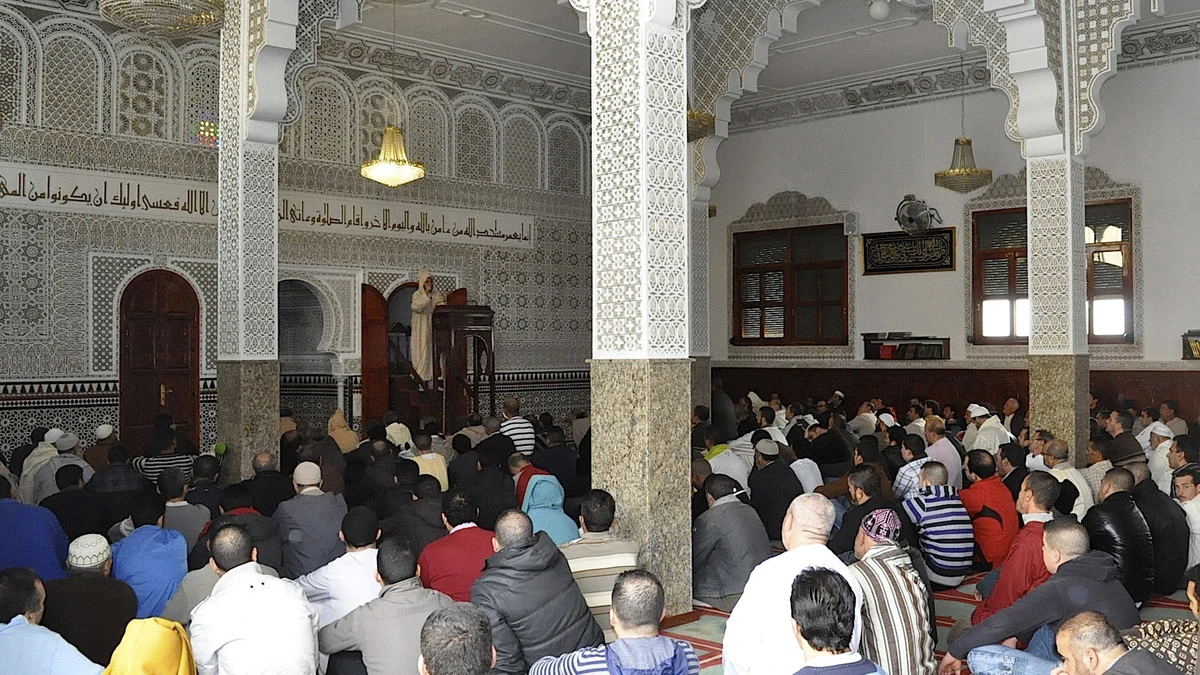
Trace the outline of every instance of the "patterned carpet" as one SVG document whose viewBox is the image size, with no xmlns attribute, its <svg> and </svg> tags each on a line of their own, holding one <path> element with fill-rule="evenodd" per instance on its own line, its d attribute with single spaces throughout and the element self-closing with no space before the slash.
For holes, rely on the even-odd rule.
<svg viewBox="0 0 1200 675">
<path fill-rule="evenodd" d="M 698 620 L 667 630 L 664 634 L 687 641 L 693 646 L 700 660 L 702 675 L 722 675 L 721 645 L 728 614 L 709 608 L 696 607 L 700 615 Z M 946 638 L 952 626 L 960 619 L 969 621 L 970 614 L 979 603 L 974 599 L 975 584 L 983 575 L 971 577 L 957 589 L 935 593 L 939 630 L 937 650 L 940 658 L 946 648 Z M 1144 621 L 1166 619 L 1190 619 L 1192 615 L 1189 609 L 1185 593 L 1181 591 L 1169 597 L 1153 596 L 1140 611 Z"/>
</svg>

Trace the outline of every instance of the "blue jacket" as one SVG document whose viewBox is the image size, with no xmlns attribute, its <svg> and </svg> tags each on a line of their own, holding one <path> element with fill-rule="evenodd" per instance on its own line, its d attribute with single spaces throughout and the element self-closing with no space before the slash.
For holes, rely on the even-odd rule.
<svg viewBox="0 0 1200 675">
<path fill-rule="evenodd" d="M 112 545 L 112 577 L 125 582 L 133 589 L 138 599 L 137 618 L 141 619 L 160 616 L 187 572 L 187 542 L 179 532 L 150 525 L 145 525 L 134 530 L 132 534 Z"/>
<path fill-rule="evenodd" d="M 521 508 L 530 518 L 533 524 L 534 532 L 545 531 L 557 547 L 579 538 L 579 527 L 563 512 L 564 489 L 555 477 L 547 475 L 534 475 L 529 481 Z"/>
<path fill-rule="evenodd" d="M 43 581 L 66 578 L 67 574 L 64 565 L 67 557 L 69 542 L 63 529 L 51 511 L 43 507 L 23 504 L 14 499 L 0 499 L 0 569 L 15 567 L 27 567 L 33 569 Z"/>
</svg>

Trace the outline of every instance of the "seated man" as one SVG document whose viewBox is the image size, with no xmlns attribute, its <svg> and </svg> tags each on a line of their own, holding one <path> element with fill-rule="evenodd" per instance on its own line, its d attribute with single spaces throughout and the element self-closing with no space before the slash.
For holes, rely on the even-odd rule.
<svg viewBox="0 0 1200 675">
<path fill-rule="evenodd" d="M 857 650 L 862 627 L 861 610 L 861 589 L 848 568 L 826 545 L 834 519 L 833 503 L 819 494 L 805 494 L 796 498 L 789 509 L 782 531 L 785 553 L 768 559 L 757 566 L 746 584 L 744 593 L 728 619 L 723 639 L 723 666 L 727 675 L 792 675 L 803 665 L 809 653 L 795 639 L 793 627 L 786 618 L 794 615 L 788 601 L 789 591 L 798 574 L 815 567 L 827 568 L 845 579 L 854 599 L 847 599 L 846 623 L 853 622 L 854 627 L 846 642 L 851 651 Z"/>
<path fill-rule="evenodd" d="M 615 500 L 607 491 L 597 489 L 589 492 L 581 501 L 581 538 L 560 546 L 561 553 L 566 557 L 575 580 L 599 626 L 605 633 L 605 642 L 610 642 L 617 637 L 608 619 L 609 603 L 617 577 L 623 572 L 637 568 L 640 548 L 636 542 L 616 538 L 610 530 L 615 522 Z"/>
<path fill-rule="evenodd" d="M 287 673 L 297 675 L 316 675 L 318 667 L 317 631 L 318 613 L 295 582 L 266 575 L 254 561 L 255 552 L 249 533 L 240 525 L 228 524 L 220 527 L 211 538 L 211 566 L 220 578 L 209 597 L 194 609 L 189 630 L 198 675 L 222 675 L 228 673 Z"/>
<path fill-rule="evenodd" d="M 921 436 L 913 435 L 906 435 L 901 442 L 900 451 L 904 464 L 898 468 L 893 490 L 898 499 L 902 501 L 912 498 L 919 489 L 919 474 L 922 467 L 928 462 L 937 461 L 927 455 L 925 441 Z"/>
<path fill-rule="evenodd" d="M 202 455 L 196 459 L 193 471 L 193 484 L 187 493 L 186 499 L 189 503 L 202 505 L 208 508 L 210 513 L 210 520 L 216 518 L 220 515 L 219 508 L 220 498 L 223 491 L 219 484 L 220 474 L 220 459 L 214 455 Z"/>
<path fill-rule="evenodd" d="M 104 668 L 92 662 L 58 634 L 40 625 L 44 609 L 45 591 L 41 581 L 33 570 L 23 567 L 12 567 L 0 571 L 0 654 L 3 654 L 3 672 L 7 675 L 99 675 Z"/>
<path fill-rule="evenodd" d="M 966 467 L 967 476 L 973 483 L 959 492 L 959 496 L 972 522 L 977 548 L 976 563 L 981 569 L 988 570 L 998 567 L 1004 560 L 1019 528 L 1018 517 L 1011 494 L 996 473 L 995 458 L 986 450 L 973 450 L 968 453 Z"/>
<path fill-rule="evenodd" d="M 902 544 L 906 546 L 917 542 L 916 534 L 906 516 L 901 513 L 902 509 L 892 501 L 885 499 L 881 493 L 882 489 L 883 472 L 875 466 L 868 464 L 861 464 L 853 469 L 848 476 L 850 491 L 849 497 L 853 508 L 843 516 L 841 526 L 829 541 L 828 547 L 834 553 L 840 556 L 852 552 L 859 525 L 865 515 L 880 508 L 887 508 L 895 511 L 902 524 Z"/>
<path fill-rule="evenodd" d="M 567 445 L 563 428 L 552 425 L 546 432 L 547 447 L 535 449 L 530 459 L 535 466 L 548 472 L 557 478 L 568 496 L 579 496 L 579 481 L 577 475 L 578 454 L 571 446 Z M 699 439 L 703 449 L 703 430 Z M 697 435 L 693 427 L 693 443 Z M 707 424 L 701 424 L 700 427 L 707 429 Z M 704 413 L 707 417 L 707 408 Z"/>
<path fill-rule="evenodd" d="M 478 446 L 479 457 L 477 462 L 478 472 L 462 485 L 469 491 L 478 509 L 478 515 L 475 519 L 481 528 L 491 531 L 500 513 L 511 508 L 520 508 L 520 504 L 516 501 L 514 483 L 510 474 L 504 468 L 508 459 L 516 450 L 511 438 L 501 433 L 491 436 Z"/>
<path fill-rule="evenodd" d="M 780 449 L 777 443 L 769 439 L 759 440 L 755 447 L 755 465 L 757 469 L 748 479 L 752 507 L 756 510 L 766 529 L 769 539 L 779 540 L 781 536 L 781 529 L 788 507 L 794 498 L 804 493 L 804 489 L 796 475 L 787 463 L 780 460 Z"/>
<path fill-rule="evenodd" d="M 525 513 L 514 509 L 503 513 L 498 517 L 493 545 L 496 553 L 488 559 L 484 571 L 471 587 L 471 602 L 484 610 L 491 621 L 497 656 L 494 672 L 501 674 L 522 674 L 539 659 L 602 644 L 603 636 L 573 578 L 567 561 L 546 533 L 534 533 L 532 522 Z"/>
<path fill-rule="evenodd" d="M 856 653 L 853 645 L 854 633 L 848 628 L 852 625 L 857 626 L 860 620 L 857 609 L 858 598 L 854 589 L 841 574 L 827 568 L 817 567 L 801 571 L 793 580 L 789 599 L 794 637 L 803 655 L 803 665 L 794 675 L 886 675 L 879 666 Z"/>
<path fill-rule="evenodd" d="M 75 464 L 66 464 L 58 469 L 55 475 L 55 479 L 58 492 L 43 499 L 39 505 L 53 512 L 67 536 L 72 541 L 86 534 L 105 534 L 115 521 L 110 515 L 106 500 L 100 495 L 86 490 L 82 468 Z"/>
<path fill-rule="evenodd" d="M 252 460 L 253 477 L 242 482 L 250 487 L 252 494 L 252 507 L 264 516 L 273 517 L 279 505 L 295 496 L 296 492 L 290 478 L 277 470 L 277 461 L 274 455 L 269 452 L 259 452 Z M 334 416 L 340 419 L 340 411 Z"/>
<path fill-rule="evenodd" d="M 493 645 L 490 623 L 484 611 L 468 603 L 455 603 L 434 611 L 426 620 L 420 631 L 420 655 L 417 662 L 420 675 L 488 675 L 496 664 L 496 650 Z"/>
<path fill-rule="evenodd" d="M 609 618 L 616 639 L 612 644 L 586 648 L 559 656 L 546 656 L 531 665 L 528 675 L 584 675 L 588 673 L 613 672 L 610 663 L 640 671 L 699 674 L 699 664 L 697 656 L 689 643 L 659 635 L 661 620 L 666 617 L 664 591 L 656 577 L 649 572 L 641 570 L 628 570 L 617 576 L 612 592 L 612 606 Z"/>
<path fill-rule="evenodd" d="M 929 612 L 929 591 L 907 552 L 895 545 L 900 533 L 900 519 L 890 509 L 881 509 L 867 515 L 862 521 L 855 543 L 855 554 L 859 560 L 849 568 L 863 591 L 863 611 L 866 617 L 860 650 L 864 657 L 876 663 L 887 673 L 932 673 L 938 664 L 934 653 L 935 639 L 930 631 Z"/>
<path fill-rule="evenodd" d="M 1176 675 L 1180 671 L 1171 664 L 1148 651 L 1128 648 L 1120 632 L 1109 623 L 1105 616 L 1093 611 L 1084 611 L 1063 623 L 1056 635 L 1057 650 L 1063 657 L 1061 671 L 1066 675 L 1090 675 L 1095 672 L 1107 675 Z M 1049 661 L 1044 665 L 1052 667 L 1058 664 L 1054 661 Z"/>
<path fill-rule="evenodd" d="M 768 406 L 762 406 L 755 411 L 757 415 L 757 423 L 756 428 L 733 440 L 728 443 L 730 451 L 747 463 L 753 461 L 756 441 L 755 432 L 760 431 L 766 432 L 771 440 L 786 444 L 787 439 L 781 428 L 775 424 L 775 411 Z"/>
<path fill-rule="evenodd" d="M 419 577 L 426 588 L 444 593 L 456 601 L 465 602 L 470 601 L 470 588 L 483 570 L 485 560 L 494 553 L 492 532 L 477 526 L 478 509 L 470 492 L 459 486 L 442 495 L 441 503 L 443 527 L 449 534 L 426 545 L 419 557 Z"/>
<path fill-rule="evenodd" d="M 1200 468 L 1186 467 L 1176 470 L 1174 480 L 1174 489 L 1176 496 L 1176 501 L 1183 510 L 1189 527 L 1188 569 L 1200 564 L 1200 499 L 1196 499 L 1200 491 Z"/>
<path fill-rule="evenodd" d="M 1031 591 L 1012 605 L 966 631 L 951 643 L 938 672 L 958 672 L 967 657 L 973 674 L 1014 673 L 1013 664 L 1028 655 L 1048 659 L 1054 659 L 1053 634 L 1059 625 L 1080 611 L 1091 610 L 1103 613 L 1122 631 L 1140 622 L 1136 605 L 1119 580 L 1116 563 L 1109 554 L 1090 550 L 1087 532 L 1083 525 L 1069 518 L 1051 520 L 1044 527 L 1043 561 L 1051 576 L 1049 580 Z M 997 643 L 1014 637 L 1029 643 L 1026 653 Z"/>
<path fill-rule="evenodd" d="M 692 532 L 692 554 L 693 594 L 696 599 L 726 612 L 732 611 L 754 569 L 761 563 L 771 557 L 771 547 L 764 527 L 755 510 L 738 499 L 739 486 L 732 477 L 712 473 L 704 483 L 703 489 L 709 508 L 696 519 Z"/>
<path fill-rule="evenodd" d="M 1180 673 L 1200 673 L 1200 623 L 1194 620 L 1180 619 L 1162 619 L 1164 620 L 1145 621 L 1133 629 L 1124 632 L 1126 644 L 1132 649 L 1140 649 L 1151 652 L 1172 664 Z M 1193 567 L 1187 572 L 1185 583 L 1186 596 L 1194 619 L 1200 620 L 1200 567 Z"/>
<path fill-rule="evenodd" d="M 1105 552 L 1113 556 L 1117 562 L 1121 581 L 1135 602 L 1141 603 L 1148 599 L 1154 584 L 1154 550 L 1150 531 L 1145 519 L 1133 498 L 1133 476 L 1127 469 L 1119 468 L 1108 471 L 1102 483 L 1099 498 L 1101 502 L 1088 511 L 1082 522 L 1087 530 L 1092 549 Z"/>
<path fill-rule="evenodd" d="M 894 500 L 893 487 L 883 463 L 877 438 L 873 436 L 867 436 L 858 440 L 852 452 L 853 467 L 865 464 L 869 464 L 879 469 L 881 478 L 881 493 L 885 499 Z M 818 487 L 814 490 L 832 500 L 849 495 L 848 472 L 844 475 L 830 483 Z"/>
<path fill-rule="evenodd" d="M 360 651 L 368 675 L 419 675 L 416 661 L 410 657 L 418 651 L 422 627 L 429 615 L 437 610 L 455 604 L 449 597 L 439 592 L 423 588 L 418 577 L 416 556 L 406 542 L 398 536 L 386 536 L 379 542 L 374 579 L 382 590 L 377 597 L 321 629 L 318 634 L 318 645 L 323 654 L 332 654 L 344 651 Z"/>
<path fill-rule="evenodd" d="M 294 497 L 278 505 L 274 518 L 278 525 L 282 542 L 283 568 L 279 571 L 283 577 L 293 579 L 318 569 L 344 553 L 344 546 L 339 539 L 339 527 L 348 509 L 343 495 L 321 491 L 322 480 L 320 467 L 310 462 L 299 463 L 293 474 Z"/>
<path fill-rule="evenodd" d="M 366 507 L 360 506 L 350 510 L 342 520 L 339 538 L 345 545 L 345 553 L 319 569 L 296 579 L 307 599 L 319 611 L 319 628 L 325 627 L 357 608 L 380 596 L 376 578 L 376 542 L 381 534 L 375 514 Z"/>
<path fill-rule="evenodd" d="M 45 611 L 40 624 L 57 633 L 81 651 L 89 660 L 107 665 L 124 634 L 127 624 L 136 618 L 137 597 L 129 585 L 110 577 L 112 565 L 111 550 L 107 540 L 101 535 L 88 533 L 71 542 L 67 563 L 71 576 L 66 579 L 45 581 Z"/>
<path fill-rule="evenodd" d="M 1163 595 L 1169 595 L 1183 587 L 1183 577 L 1187 567 L 1190 532 L 1186 514 L 1179 505 L 1166 494 L 1161 491 L 1151 477 L 1151 470 L 1147 464 L 1138 462 L 1127 466 L 1134 480 L 1133 498 L 1138 508 L 1144 516 L 1152 538 L 1154 558 L 1154 592 Z"/>
<path fill-rule="evenodd" d="M 135 500 L 131 516 L 135 531 L 112 546 L 112 576 L 132 587 L 138 599 L 137 619 L 160 616 L 187 571 L 187 546 L 183 535 L 176 531 L 162 528 L 165 505 L 158 494 L 143 493 Z"/>
<path fill-rule="evenodd" d="M 179 532 L 184 536 L 189 550 L 194 546 L 200 534 L 206 527 L 211 518 L 211 514 L 206 506 L 190 503 L 185 499 L 190 489 L 181 470 L 173 468 L 167 468 L 160 473 L 157 482 L 158 492 L 166 501 L 163 523 L 164 528 Z"/>
<path fill-rule="evenodd" d="M 1051 474 L 1061 482 L 1070 483 L 1063 486 L 1056 508 L 1065 514 L 1070 512 L 1080 522 L 1094 503 L 1094 497 L 1083 474 L 1069 462 L 1070 453 L 1068 445 L 1060 439 L 1055 439 L 1046 443 L 1042 457 Z M 1076 496 L 1072 504 L 1068 505 L 1063 499 L 1071 492 Z"/>
<path fill-rule="evenodd" d="M 980 582 L 976 588 L 984 597 L 984 602 L 973 611 L 970 624 L 978 624 L 1011 605 L 1030 591 L 1045 582 L 1051 576 L 1042 558 L 1044 525 L 1052 519 L 1051 509 L 1058 497 L 1061 483 L 1046 472 L 1034 471 L 1027 476 L 1018 497 L 1016 508 L 1021 517 L 1023 525 L 1014 540 L 1002 566 L 985 576 L 985 582 L 991 578 L 991 583 Z"/>
<path fill-rule="evenodd" d="M 535 532 L 546 532 L 558 547 L 579 538 L 578 526 L 565 514 L 563 508 L 565 493 L 557 479 L 543 472 L 530 477 L 521 508 L 530 518 L 534 525 Z M 528 459 L 519 453 L 515 453 L 511 458 L 527 463 Z"/>
<path fill-rule="evenodd" d="M 717 426 L 710 426 L 706 434 L 706 441 L 707 451 L 703 458 L 709 462 L 712 474 L 724 474 L 737 481 L 740 490 L 747 487 L 750 470 L 750 466 L 748 462 L 731 451 L 724 439 L 724 431 Z"/>
<path fill-rule="evenodd" d="M 1028 450 L 1019 443 L 1014 442 L 1002 445 L 996 457 L 998 472 L 1006 486 L 1009 490 L 1015 503 L 1021 490 L 1024 479 L 1030 471 L 1027 467 Z"/>
<path fill-rule="evenodd" d="M 974 537 L 971 521 L 958 496 L 958 491 L 948 485 L 948 472 L 940 462 L 930 460 L 921 466 L 917 493 L 902 504 L 917 533 L 917 541 L 913 543 L 919 546 L 931 582 L 941 588 L 958 587 L 969 572 L 973 561 Z"/>
<path fill-rule="evenodd" d="M 261 513 L 252 507 L 253 493 L 246 482 L 229 485 L 223 489 L 218 507 L 220 515 L 209 523 L 205 531 L 201 533 L 195 546 L 191 549 L 188 559 L 188 568 L 193 571 L 208 567 L 209 555 L 209 540 L 211 535 L 221 524 L 236 523 L 245 527 L 250 534 L 257 552 L 256 562 L 277 571 L 282 565 L 282 545 L 277 522 Z M 217 582 L 214 575 L 211 579 L 213 585 Z"/>
<path fill-rule="evenodd" d="M 441 501 L 442 491 L 438 478 L 428 475 L 418 476 L 413 493 L 413 500 L 388 518 L 380 522 L 380 529 L 384 536 L 398 534 L 409 541 L 415 555 L 420 556 L 426 545 L 446 535 L 445 526 L 441 519 L 442 514 Z"/>
</svg>

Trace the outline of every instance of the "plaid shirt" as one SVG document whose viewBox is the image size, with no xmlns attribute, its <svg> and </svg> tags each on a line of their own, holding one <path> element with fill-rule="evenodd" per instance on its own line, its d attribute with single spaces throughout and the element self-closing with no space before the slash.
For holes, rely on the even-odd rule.
<svg viewBox="0 0 1200 675">
<path fill-rule="evenodd" d="M 113 464 L 109 469 L 95 474 L 86 486 L 87 490 L 96 493 L 104 493 L 134 491 L 140 490 L 149 485 L 148 481 L 135 469 L 127 464 Z"/>
<path fill-rule="evenodd" d="M 919 473 L 924 464 L 928 463 L 933 458 L 926 457 L 913 460 L 900 467 L 893 485 L 893 492 L 897 501 L 901 502 L 915 496 L 919 489 Z"/>
</svg>

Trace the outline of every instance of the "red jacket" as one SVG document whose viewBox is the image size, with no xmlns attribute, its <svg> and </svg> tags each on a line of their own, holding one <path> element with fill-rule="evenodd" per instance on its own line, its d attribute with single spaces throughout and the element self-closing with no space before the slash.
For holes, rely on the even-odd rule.
<svg viewBox="0 0 1200 675">
<path fill-rule="evenodd" d="M 962 490 L 958 494 L 972 522 L 976 543 L 984 559 L 994 568 L 1003 563 L 1018 532 L 1020 520 L 1010 491 L 997 474 L 979 481 Z"/>
<path fill-rule="evenodd" d="M 517 508 L 521 508 L 523 504 L 525 493 L 531 478 L 535 475 L 550 475 L 548 472 L 532 465 L 528 464 L 521 469 L 516 479 L 515 491 Z"/>
<path fill-rule="evenodd" d="M 485 560 L 493 554 L 493 532 L 474 526 L 453 532 L 426 545 L 419 557 L 420 579 L 425 588 L 440 591 L 458 602 L 470 602 L 470 588 L 483 569 Z"/>
<path fill-rule="evenodd" d="M 1042 554 L 1044 523 L 1035 521 L 1025 524 L 1014 539 L 1012 546 L 1000 570 L 1000 576 L 989 597 L 972 612 L 971 624 L 976 625 L 1009 606 L 1051 577 L 1045 566 Z"/>
</svg>

